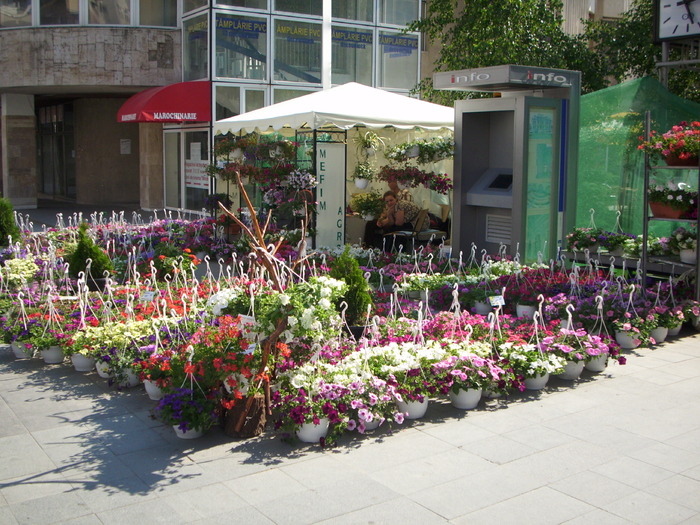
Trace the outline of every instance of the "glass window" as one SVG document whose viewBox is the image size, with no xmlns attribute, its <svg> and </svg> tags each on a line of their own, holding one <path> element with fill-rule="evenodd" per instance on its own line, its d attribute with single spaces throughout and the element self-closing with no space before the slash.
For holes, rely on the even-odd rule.
<svg viewBox="0 0 700 525">
<path fill-rule="evenodd" d="M 27 26 L 31 24 L 31 0 L 0 0 L 0 27 L 10 27 Z"/>
<path fill-rule="evenodd" d="M 239 115 L 239 114 L 261 108 L 265 106 L 265 90 L 257 89 L 244 88 L 237 86 L 216 86 L 216 119 L 219 120 Z"/>
<path fill-rule="evenodd" d="M 131 17 L 130 0 L 90 0 L 88 7 L 88 23 L 92 24 L 109 25 L 129 25 L 131 22 Z"/>
<path fill-rule="evenodd" d="M 208 75 L 208 25 L 206 16 L 198 16 L 183 22 L 183 76 L 185 81 L 201 79 L 206 79 Z"/>
<path fill-rule="evenodd" d="M 40 10 L 40 25 L 78 24 L 79 20 L 79 1 L 75 0 L 63 2 L 57 2 L 54 0 L 40 0 L 39 8 Z"/>
<path fill-rule="evenodd" d="M 274 40 L 275 51 L 274 70 L 274 80 L 304 82 L 321 83 L 321 25 L 289 20 L 276 20 Z"/>
<path fill-rule="evenodd" d="M 413 21 L 418 19 L 419 13 L 419 0 L 378 0 L 379 6 L 379 22 L 388 24 L 405 25 Z"/>
<path fill-rule="evenodd" d="M 331 80 L 333 84 L 343 84 L 347 82 L 356 82 L 371 86 L 372 78 L 373 34 L 371 30 L 360 29 L 356 27 L 340 26 L 332 26 L 332 73 Z"/>
<path fill-rule="evenodd" d="M 241 91 L 240 87 L 230 86 L 216 86 L 216 120 L 232 117 L 240 114 L 241 98 Z"/>
<path fill-rule="evenodd" d="M 166 132 L 164 135 L 164 166 L 165 188 L 165 206 L 169 208 L 181 208 L 181 172 L 180 149 L 180 132 Z"/>
<path fill-rule="evenodd" d="M 306 95 L 312 93 L 313 91 L 304 90 L 290 89 L 279 88 L 274 90 L 273 95 L 273 103 L 277 103 L 296 98 L 300 96 Z"/>
<path fill-rule="evenodd" d="M 333 2 L 332 7 L 332 16 L 335 18 L 342 18 L 350 20 L 367 21 L 373 21 L 373 0 L 347 0 L 342 2 Z"/>
<path fill-rule="evenodd" d="M 206 207 L 206 198 L 209 193 L 211 179 L 206 170 L 209 163 L 209 157 L 208 134 L 206 131 L 184 132 L 185 140 L 184 180 L 185 194 L 185 209 L 192 210 L 201 210 Z"/>
<path fill-rule="evenodd" d="M 216 76 L 221 77 L 263 80 L 266 78 L 267 48 L 267 20 L 262 18 L 237 16 L 219 13 L 216 19 Z"/>
<path fill-rule="evenodd" d="M 239 7 L 243 7 L 255 9 L 267 9 L 267 0 L 218 0 L 217 3 L 219 5 L 225 5 Z"/>
<path fill-rule="evenodd" d="M 317 15 L 322 16 L 322 0 L 275 0 L 275 10 L 303 14 Z"/>
<path fill-rule="evenodd" d="M 247 112 L 259 109 L 265 106 L 265 91 L 261 90 L 257 90 L 245 89 L 245 111 Z"/>
<path fill-rule="evenodd" d="M 140 0 L 139 24 L 146 26 L 154 26 L 177 27 L 177 0 Z"/>
<path fill-rule="evenodd" d="M 184 0 L 183 8 L 183 12 L 185 13 L 202 7 L 206 7 L 208 4 L 208 0 Z"/>
<path fill-rule="evenodd" d="M 379 87 L 411 89 L 418 83 L 418 39 L 417 35 L 394 32 L 379 32 L 379 73 L 378 83 Z"/>
</svg>

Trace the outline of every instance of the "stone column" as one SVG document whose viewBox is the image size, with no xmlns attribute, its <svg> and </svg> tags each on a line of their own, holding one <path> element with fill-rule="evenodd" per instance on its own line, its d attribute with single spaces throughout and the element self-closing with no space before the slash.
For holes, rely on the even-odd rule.
<svg viewBox="0 0 700 525">
<path fill-rule="evenodd" d="M 37 163 L 36 140 L 36 122 L 34 110 L 34 97 L 30 95 L 4 93 L 0 95 L 0 124 L 2 191 L 4 197 L 8 198 L 16 209 L 29 209 L 37 207 Z"/>
</svg>

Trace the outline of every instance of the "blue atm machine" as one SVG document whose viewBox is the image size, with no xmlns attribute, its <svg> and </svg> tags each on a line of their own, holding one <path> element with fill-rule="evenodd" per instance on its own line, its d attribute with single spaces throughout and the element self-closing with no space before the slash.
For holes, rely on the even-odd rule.
<svg viewBox="0 0 700 525">
<path fill-rule="evenodd" d="M 503 244 L 511 255 L 519 254 L 521 262 L 532 262 L 540 258 L 545 261 L 555 256 L 565 233 L 574 226 L 579 119 L 580 73 L 573 71 L 513 65 L 504 65 L 477 69 L 435 73 L 433 81 L 435 89 L 493 92 L 494 98 L 460 100 L 455 103 L 454 191 L 452 217 L 452 253 L 470 254 L 472 244 L 494 255 Z"/>
</svg>

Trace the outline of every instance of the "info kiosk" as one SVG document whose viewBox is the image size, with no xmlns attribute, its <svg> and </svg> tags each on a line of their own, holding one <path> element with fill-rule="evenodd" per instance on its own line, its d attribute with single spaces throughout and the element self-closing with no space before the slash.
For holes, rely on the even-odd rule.
<svg viewBox="0 0 700 525">
<path fill-rule="evenodd" d="M 521 262 L 534 262 L 541 256 L 544 261 L 555 256 L 564 232 L 574 224 L 579 117 L 580 73 L 573 71 L 510 65 L 438 73 L 434 74 L 433 81 L 435 89 L 495 92 L 496 98 L 463 100 L 455 102 L 455 141 L 452 231 L 452 253 L 470 254 L 472 244 L 491 254 L 497 253 L 501 245 L 506 245 L 509 255 L 519 253 Z"/>
</svg>

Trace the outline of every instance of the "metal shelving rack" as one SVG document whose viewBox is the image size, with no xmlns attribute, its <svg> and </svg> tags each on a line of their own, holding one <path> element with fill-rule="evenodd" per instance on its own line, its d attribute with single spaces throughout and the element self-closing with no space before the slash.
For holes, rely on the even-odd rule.
<svg viewBox="0 0 700 525">
<path fill-rule="evenodd" d="M 700 160 L 698 168 L 671 166 L 650 166 L 649 154 L 645 154 L 644 177 L 644 202 L 643 239 L 640 266 L 642 277 L 642 282 L 646 283 L 648 269 L 651 265 L 658 271 L 671 274 L 676 274 L 695 269 L 695 284 L 694 295 L 696 301 L 700 301 L 700 263 L 700 242 L 696 243 L 696 264 L 688 264 L 669 257 L 649 257 L 648 250 L 649 220 L 683 222 L 695 225 L 697 234 L 698 219 L 663 219 L 650 217 L 648 212 L 649 208 L 648 195 L 650 175 L 652 171 L 667 171 L 697 169 L 697 189 L 700 190 Z M 645 115 L 645 136 L 648 141 L 651 134 L 651 112 L 647 111 Z M 696 199 L 696 212 L 700 212 L 700 199 Z M 700 219 L 700 213 L 695 215 Z"/>
</svg>

